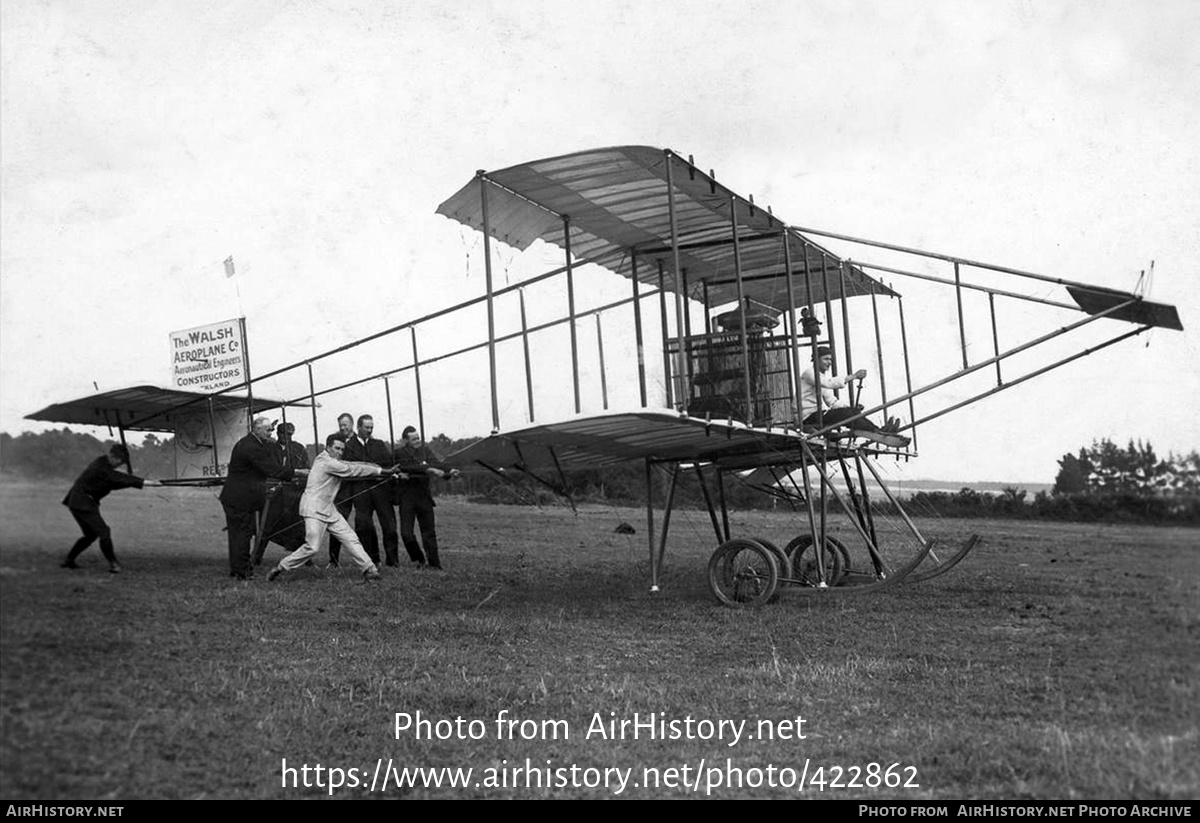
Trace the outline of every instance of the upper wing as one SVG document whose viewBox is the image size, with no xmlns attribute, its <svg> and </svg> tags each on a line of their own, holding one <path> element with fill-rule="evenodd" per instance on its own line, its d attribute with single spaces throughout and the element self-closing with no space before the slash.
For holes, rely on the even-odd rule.
<svg viewBox="0 0 1200 823">
<path fill-rule="evenodd" d="M 538 239 L 564 248 L 568 244 L 577 261 L 596 263 L 627 278 L 635 277 L 643 283 L 681 293 L 704 291 L 708 304 L 716 306 L 746 298 L 779 310 L 789 308 L 787 291 L 782 284 L 789 260 L 797 304 L 872 293 L 883 296 L 894 294 L 888 287 L 810 240 L 802 253 L 796 249 L 788 259 L 783 248 L 785 224 L 773 214 L 723 186 L 672 151 L 646 146 L 624 146 L 595 149 L 533 161 L 486 173 L 486 207 L 477 177 L 440 205 L 436 212 L 480 231 L 487 230 L 490 235 L 522 251 Z M 676 278 L 673 253 L 677 251 L 681 276 Z M 737 226 L 738 243 L 731 241 L 732 227 Z M 735 275 L 735 257 L 742 282 Z"/>
</svg>

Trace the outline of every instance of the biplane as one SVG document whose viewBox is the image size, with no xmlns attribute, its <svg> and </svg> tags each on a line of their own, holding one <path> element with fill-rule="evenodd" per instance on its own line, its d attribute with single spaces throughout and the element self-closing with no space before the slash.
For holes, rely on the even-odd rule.
<svg viewBox="0 0 1200 823">
<path fill-rule="evenodd" d="M 476 174 L 436 210 L 483 239 L 484 294 L 261 375 L 254 382 L 293 372 L 307 375 L 307 389 L 288 402 L 313 406 L 313 442 L 318 444 L 316 399 L 370 381 L 382 381 L 391 426 L 393 377 L 410 374 L 421 435 L 426 436 L 422 374 L 453 359 L 486 353 L 491 434 L 445 459 L 457 468 L 528 480 L 562 492 L 565 473 L 635 461 L 645 465 L 650 590 L 659 591 L 677 484 L 687 472 L 698 480 L 714 535 L 707 579 L 717 599 L 734 607 L 769 602 L 781 588 L 814 597 L 871 592 L 939 577 L 964 559 L 980 540 L 973 534 L 943 552 L 927 538 L 889 485 L 884 462 L 917 458 L 921 425 L 1155 328 L 1183 329 L 1175 307 L 1124 291 L 936 252 L 795 225 L 736 192 L 674 150 L 622 145 L 541 159 Z M 797 523 L 787 541 L 732 533 L 724 491 L 727 478 L 761 489 L 793 506 Z M 349 380 L 340 368 L 337 385 L 317 390 L 312 365 L 361 346 L 399 338 L 406 362 Z M 850 380 L 844 390 L 853 413 L 826 420 L 822 391 L 807 408 L 801 382 L 820 378 L 818 349 L 835 352 L 833 377 L 855 374 L 857 363 L 872 366 L 871 390 Z M 500 285 L 493 243 L 522 254 L 562 255 L 551 269 Z M 480 339 L 430 351 L 425 328 L 466 315 L 486 318 Z M 907 291 L 920 291 L 921 324 L 937 350 L 912 355 L 903 302 Z M 535 355 L 552 329 L 569 370 L 534 376 Z M 604 343 L 604 324 L 631 334 L 633 355 L 619 368 Z M 622 294 L 598 305 L 582 305 L 583 286 L 603 280 Z M 866 420 L 903 416 L 896 439 L 871 437 Z M 557 305 L 550 318 L 529 322 L 525 292 L 552 293 L 537 306 Z M 656 470 L 670 479 L 658 524 L 652 491 Z M 1002 348 L 998 306 L 1020 314 L 1017 340 L 1006 325 Z M 896 513 L 900 528 L 880 529 L 880 508 Z M 610 409 L 610 395 L 619 384 L 634 399 Z M 563 414 L 539 413 L 548 397 L 568 404 Z M 593 356 L 580 345 L 585 329 L 597 345 Z"/>
<path fill-rule="evenodd" d="M 938 253 L 795 226 L 734 192 L 675 152 L 637 145 L 578 152 L 478 174 L 438 208 L 438 212 L 483 234 L 485 246 L 493 433 L 450 458 L 461 467 L 530 474 L 638 460 L 646 464 L 651 588 L 658 590 L 676 482 L 683 471 L 695 471 L 708 506 L 716 545 L 708 566 L 709 585 L 720 601 L 735 606 L 768 602 L 781 584 L 808 595 L 873 591 L 939 576 L 961 561 L 979 541 L 973 534 L 942 558 L 892 492 L 877 464 L 881 459 L 915 457 L 917 426 L 1152 328 L 1183 329 L 1175 309 L 1135 294 Z M 543 276 L 565 279 L 576 416 L 563 420 L 504 428 L 498 414 L 493 304 L 501 292 L 494 288 L 488 245 L 493 239 L 523 251 L 537 241 L 562 248 L 564 264 Z M 573 280 L 582 264 L 594 264 L 628 280 L 635 332 L 640 410 L 585 415 L 581 408 Z M 954 298 L 944 326 L 957 329 L 961 359 L 937 378 L 915 387 L 900 292 L 877 278 L 884 273 L 946 288 Z M 800 387 L 805 365 L 814 363 L 819 346 L 838 352 L 846 373 L 854 372 L 854 353 L 873 341 L 881 395 L 872 403 L 855 396 L 856 414 L 826 425 L 819 391 L 815 408 L 803 408 Z M 731 535 L 721 476 L 731 473 L 772 478 L 771 488 L 804 506 L 795 537 L 781 549 L 765 537 Z M 1075 314 L 1074 320 L 1001 350 L 995 307 L 997 297 Z M 1134 325 L 1099 343 L 1076 348 L 1021 375 L 1004 375 L 1001 364 L 1105 318 Z M 885 300 L 899 307 L 899 337 L 904 387 L 888 396 L 880 306 Z M 912 440 L 901 449 L 883 447 L 854 421 L 905 408 Z M 969 292 L 987 296 L 993 350 L 971 362 L 965 297 Z M 910 531 L 904 548 L 888 553 L 876 525 L 868 475 Z M 995 384 L 970 396 L 929 402 L 936 389 L 986 370 L 995 372 Z M 847 545 L 827 532 L 831 506 L 844 513 L 869 560 L 855 566 Z M 667 466 L 672 480 L 656 543 L 650 467 Z M 822 244 L 830 240 L 887 256 L 878 264 L 840 256 Z M 656 300 L 661 341 L 643 339 L 643 303 Z M 662 394 L 653 398 L 645 376 L 647 359 L 662 356 Z M 1051 284 L 1067 293 L 1058 300 L 1016 289 L 1009 281 Z M 948 269 L 940 276 L 919 265 L 893 263 L 897 256 Z M 719 493 L 714 505 L 705 474 Z"/>
</svg>

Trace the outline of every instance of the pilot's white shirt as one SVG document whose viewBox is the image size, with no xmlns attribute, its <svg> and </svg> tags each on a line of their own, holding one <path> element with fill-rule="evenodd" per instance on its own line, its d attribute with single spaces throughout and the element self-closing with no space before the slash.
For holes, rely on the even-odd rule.
<svg viewBox="0 0 1200 823">
<path fill-rule="evenodd" d="M 852 374 L 836 376 L 826 373 L 820 376 L 820 385 L 822 401 L 822 409 L 826 410 L 849 405 L 834 394 L 833 390 L 843 388 L 854 379 Z M 802 372 L 800 380 L 800 393 L 801 407 L 806 415 L 817 411 L 817 387 L 813 369 L 809 368 Z"/>
</svg>

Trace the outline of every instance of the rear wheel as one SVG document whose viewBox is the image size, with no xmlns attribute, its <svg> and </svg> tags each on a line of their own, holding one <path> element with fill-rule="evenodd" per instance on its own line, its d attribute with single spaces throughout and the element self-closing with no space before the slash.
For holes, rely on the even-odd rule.
<svg viewBox="0 0 1200 823">
<path fill-rule="evenodd" d="M 794 579 L 800 580 L 801 584 L 815 587 L 819 585 L 821 580 L 819 573 L 813 538 L 808 534 L 803 534 L 790 541 L 785 549 L 792 566 Z M 824 549 L 821 558 L 826 586 L 832 587 L 838 585 L 850 564 L 849 552 L 838 539 L 826 535 Z"/>
<path fill-rule="evenodd" d="M 774 543 L 764 538 L 756 537 L 752 539 L 761 545 L 774 555 L 776 561 L 781 582 L 791 578 L 793 570 L 791 560 L 785 552 L 777 547 Z"/>
<path fill-rule="evenodd" d="M 739 538 L 728 541 L 717 548 L 711 557 L 708 566 L 709 583 L 714 595 L 724 604 L 735 608 L 754 607 L 767 603 L 774 595 L 777 589 L 779 576 L 778 565 L 772 552 L 757 541 Z"/>
</svg>

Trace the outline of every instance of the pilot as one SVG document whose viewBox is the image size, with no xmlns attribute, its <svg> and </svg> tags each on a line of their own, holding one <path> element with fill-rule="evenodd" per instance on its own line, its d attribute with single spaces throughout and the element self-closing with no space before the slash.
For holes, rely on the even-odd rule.
<svg viewBox="0 0 1200 823">
<path fill-rule="evenodd" d="M 863 368 L 850 374 L 838 376 L 829 374 L 833 364 L 833 355 L 829 346 L 819 346 L 816 351 L 815 363 L 819 378 L 812 367 L 803 371 L 800 378 L 800 400 L 802 410 L 813 410 L 803 420 L 804 424 L 826 428 L 833 427 L 862 413 L 862 405 L 852 406 L 838 397 L 834 390 L 846 387 L 851 381 L 864 379 L 868 372 Z M 882 429 L 864 416 L 846 423 L 852 434 L 889 446 L 901 448 L 909 444 L 910 438 L 898 433 L 900 422 L 897 418 L 890 418 Z M 821 403 L 818 408 L 818 381 L 820 392 Z"/>
</svg>

